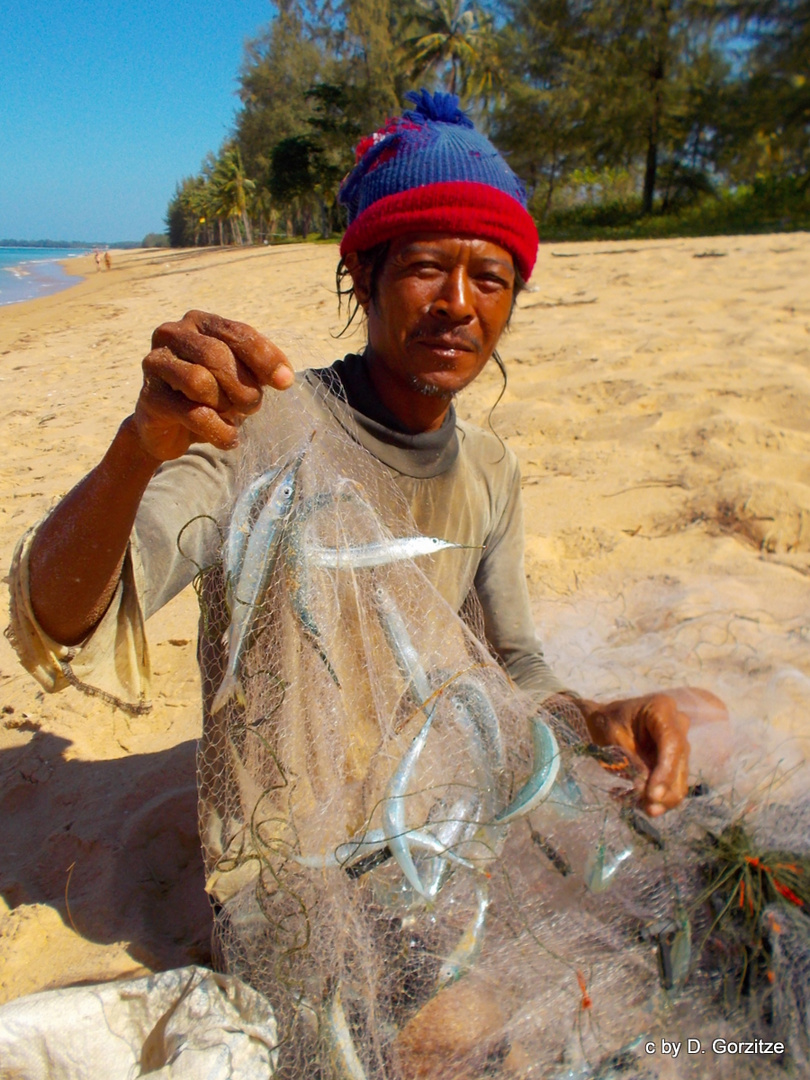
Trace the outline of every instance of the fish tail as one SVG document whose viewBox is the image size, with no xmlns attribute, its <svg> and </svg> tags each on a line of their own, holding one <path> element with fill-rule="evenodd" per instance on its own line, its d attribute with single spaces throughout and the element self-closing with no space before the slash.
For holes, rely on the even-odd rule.
<svg viewBox="0 0 810 1080">
<path fill-rule="evenodd" d="M 240 705 L 244 707 L 246 703 L 244 692 L 239 679 L 234 673 L 227 673 L 214 698 L 211 707 L 211 714 L 216 715 L 234 696 Z"/>
</svg>

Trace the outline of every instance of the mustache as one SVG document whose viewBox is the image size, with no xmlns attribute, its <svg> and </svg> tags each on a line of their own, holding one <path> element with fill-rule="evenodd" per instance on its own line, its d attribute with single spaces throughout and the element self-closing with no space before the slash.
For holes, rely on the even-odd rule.
<svg viewBox="0 0 810 1080">
<path fill-rule="evenodd" d="M 481 345 L 479 338 L 464 327 L 458 327 L 451 330 L 445 327 L 421 325 L 417 327 L 410 333 L 408 338 L 409 342 L 413 342 L 426 339 L 433 343 L 439 342 L 450 347 L 466 347 L 473 351 L 480 351 Z"/>
</svg>

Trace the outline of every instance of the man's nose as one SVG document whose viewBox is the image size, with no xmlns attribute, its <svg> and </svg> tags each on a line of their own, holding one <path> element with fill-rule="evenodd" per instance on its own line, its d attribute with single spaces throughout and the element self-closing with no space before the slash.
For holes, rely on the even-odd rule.
<svg viewBox="0 0 810 1080">
<path fill-rule="evenodd" d="M 443 319 L 457 323 L 468 322 L 473 318 L 474 312 L 472 283 L 465 267 L 457 266 L 445 278 L 440 291 L 431 304 L 431 314 Z"/>
</svg>

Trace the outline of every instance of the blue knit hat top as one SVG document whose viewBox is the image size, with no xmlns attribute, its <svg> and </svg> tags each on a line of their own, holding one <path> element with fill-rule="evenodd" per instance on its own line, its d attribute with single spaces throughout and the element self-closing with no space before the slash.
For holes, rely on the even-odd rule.
<svg viewBox="0 0 810 1080">
<path fill-rule="evenodd" d="M 439 92 L 432 95 L 425 89 L 405 95 L 416 105 L 359 145 L 357 164 L 344 182 L 340 192 L 340 202 L 347 207 L 350 224 L 376 200 L 419 186 L 450 181 L 470 181 L 494 187 L 526 206 L 525 188 L 492 143 L 475 129 L 471 119 L 459 108 L 459 100 L 455 95 Z"/>
<path fill-rule="evenodd" d="M 424 90 L 406 95 L 414 106 L 359 143 L 356 153 L 356 164 L 341 186 L 339 201 L 347 207 L 349 224 L 340 252 L 363 250 L 403 233 L 425 231 L 454 232 L 490 240 L 512 251 L 524 276 L 528 277 L 535 260 L 538 240 L 535 225 L 527 210 L 525 187 L 492 143 L 475 129 L 455 95 Z"/>
</svg>

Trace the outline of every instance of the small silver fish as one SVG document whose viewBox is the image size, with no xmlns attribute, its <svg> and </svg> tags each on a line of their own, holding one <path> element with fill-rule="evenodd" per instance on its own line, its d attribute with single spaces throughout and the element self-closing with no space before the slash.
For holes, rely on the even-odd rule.
<svg viewBox="0 0 810 1080">
<path fill-rule="evenodd" d="M 488 889 L 485 882 L 478 882 L 476 886 L 477 903 L 476 910 L 470 923 L 450 956 L 445 960 L 440 969 L 437 982 L 438 989 L 461 977 L 472 965 L 480 953 L 483 942 L 485 921 L 489 902 Z"/>
<path fill-rule="evenodd" d="M 341 1080 L 367 1080 L 366 1075 L 356 1049 L 343 1008 L 340 986 L 338 986 L 331 999 L 327 1004 L 325 1010 L 325 1027 L 336 1071 Z"/>
<path fill-rule="evenodd" d="M 257 515 L 257 507 L 262 497 L 280 474 L 286 463 L 281 462 L 253 480 L 238 498 L 232 513 L 227 536 L 224 555 L 224 562 L 226 586 L 226 597 L 229 611 L 233 613 L 233 595 L 235 586 L 241 573 L 244 554 L 248 541 L 252 519 Z"/>
<path fill-rule="evenodd" d="M 289 513 L 294 501 L 297 475 L 309 445 L 308 443 L 290 465 L 260 513 L 248 539 L 241 573 L 234 591 L 234 610 L 228 632 L 229 655 L 225 677 L 212 703 L 211 710 L 214 715 L 235 695 L 240 703 L 244 703 L 244 695 L 239 676 L 242 659 L 253 625 L 257 608 L 270 579 L 280 539 L 280 527 Z"/>
<path fill-rule="evenodd" d="M 324 649 L 320 630 L 309 606 L 308 598 L 309 580 L 307 571 L 308 565 L 304 553 L 304 534 L 310 515 L 335 502 L 331 493 L 319 493 L 311 498 L 298 510 L 293 519 L 284 541 L 284 552 L 287 580 L 291 605 L 299 621 L 302 630 L 311 643 L 327 670 L 335 685 L 340 689 L 340 682 Z"/>
<path fill-rule="evenodd" d="M 468 864 L 468 860 L 450 859 L 447 853 L 453 848 L 470 839 L 478 829 L 478 824 L 482 815 L 482 798 L 478 791 L 467 792 L 457 800 L 439 821 L 434 820 L 430 822 L 430 830 L 443 847 L 441 854 L 437 853 L 429 862 L 425 889 L 430 900 L 435 899 L 448 877 L 455 861 L 461 861 L 462 865 Z"/>
<path fill-rule="evenodd" d="M 302 856 L 293 854 L 291 858 L 300 865 L 313 869 L 346 868 L 351 866 L 358 856 L 365 857 L 389 846 L 389 840 L 383 829 L 375 829 L 338 846 L 334 852 L 327 855 Z M 473 863 L 450 850 L 442 841 L 425 829 L 408 830 L 408 840 L 411 845 L 424 850 L 436 857 L 472 870 L 476 868 Z"/>
<path fill-rule="evenodd" d="M 431 688 L 420 657 L 412 642 L 401 614 L 389 594 L 380 586 L 375 589 L 374 600 L 382 627 L 403 679 L 408 683 L 416 703 L 421 706 L 430 696 Z"/>
<path fill-rule="evenodd" d="M 406 792 L 412 773 L 426 743 L 436 711 L 435 701 L 428 713 L 424 725 L 413 741 L 391 778 L 382 805 L 383 826 L 390 849 L 404 876 L 418 894 L 429 900 L 410 851 L 405 813 Z M 410 638 L 402 616 L 389 594 L 380 586 L 375 591 L 375 602 L 382 627 L 402 675 L 408 682 L 413 695 L 420 706 L 430 697 L 431 688 L 420 657 Z"/>
<path fill-rule="evenodd" d="M 532 720 L 533 747 L 534 751 L 533 770 L 531 776 L 505 809 L 496 814 L 494 820 L 497 824 L 504 825 L 530 812 L 546 798 L 552 789 L 560 768 L 560 753 L 556 738 L 546 723 L 536 717 Z"/>
<path fill-rule="evenodd" d="M 336 548 L 328 548 L 314 545 L 307 548 L 306 558 L 313 566 L 329 569 L 352 569 L 377 567 L 400 561 L 404 561 L 451 548 L 468 548 L 475 545 L 464 545 L 439 538 L 420 536 L 398 538 L 361 545 Z"/>
<path fill-rule="evenodd" d="M 383 830 L 392 853 L 404 876 L 419 895 L 426 899 L 430 899 L 422 882 L 410 851 L 409 833 L 405 819 L 405 811 L 407 788 L 417 762 L 425 746 L 436 711 L 435 705 L 429 712 L 425 722 L 398 766 L 389 782 L 382 805 Z"/>
<path fill-rule="evenodd" d="M 604 840 L 600 840 L 596 850 L 588 857 L 585 867 L 584 876 L 586 887 L 595 894 L 604 891 L 610 884 L 621 865 L 633 856 L 633 849 L 630 847 L 614 853 L 608 849 Z"/>
</svg>

